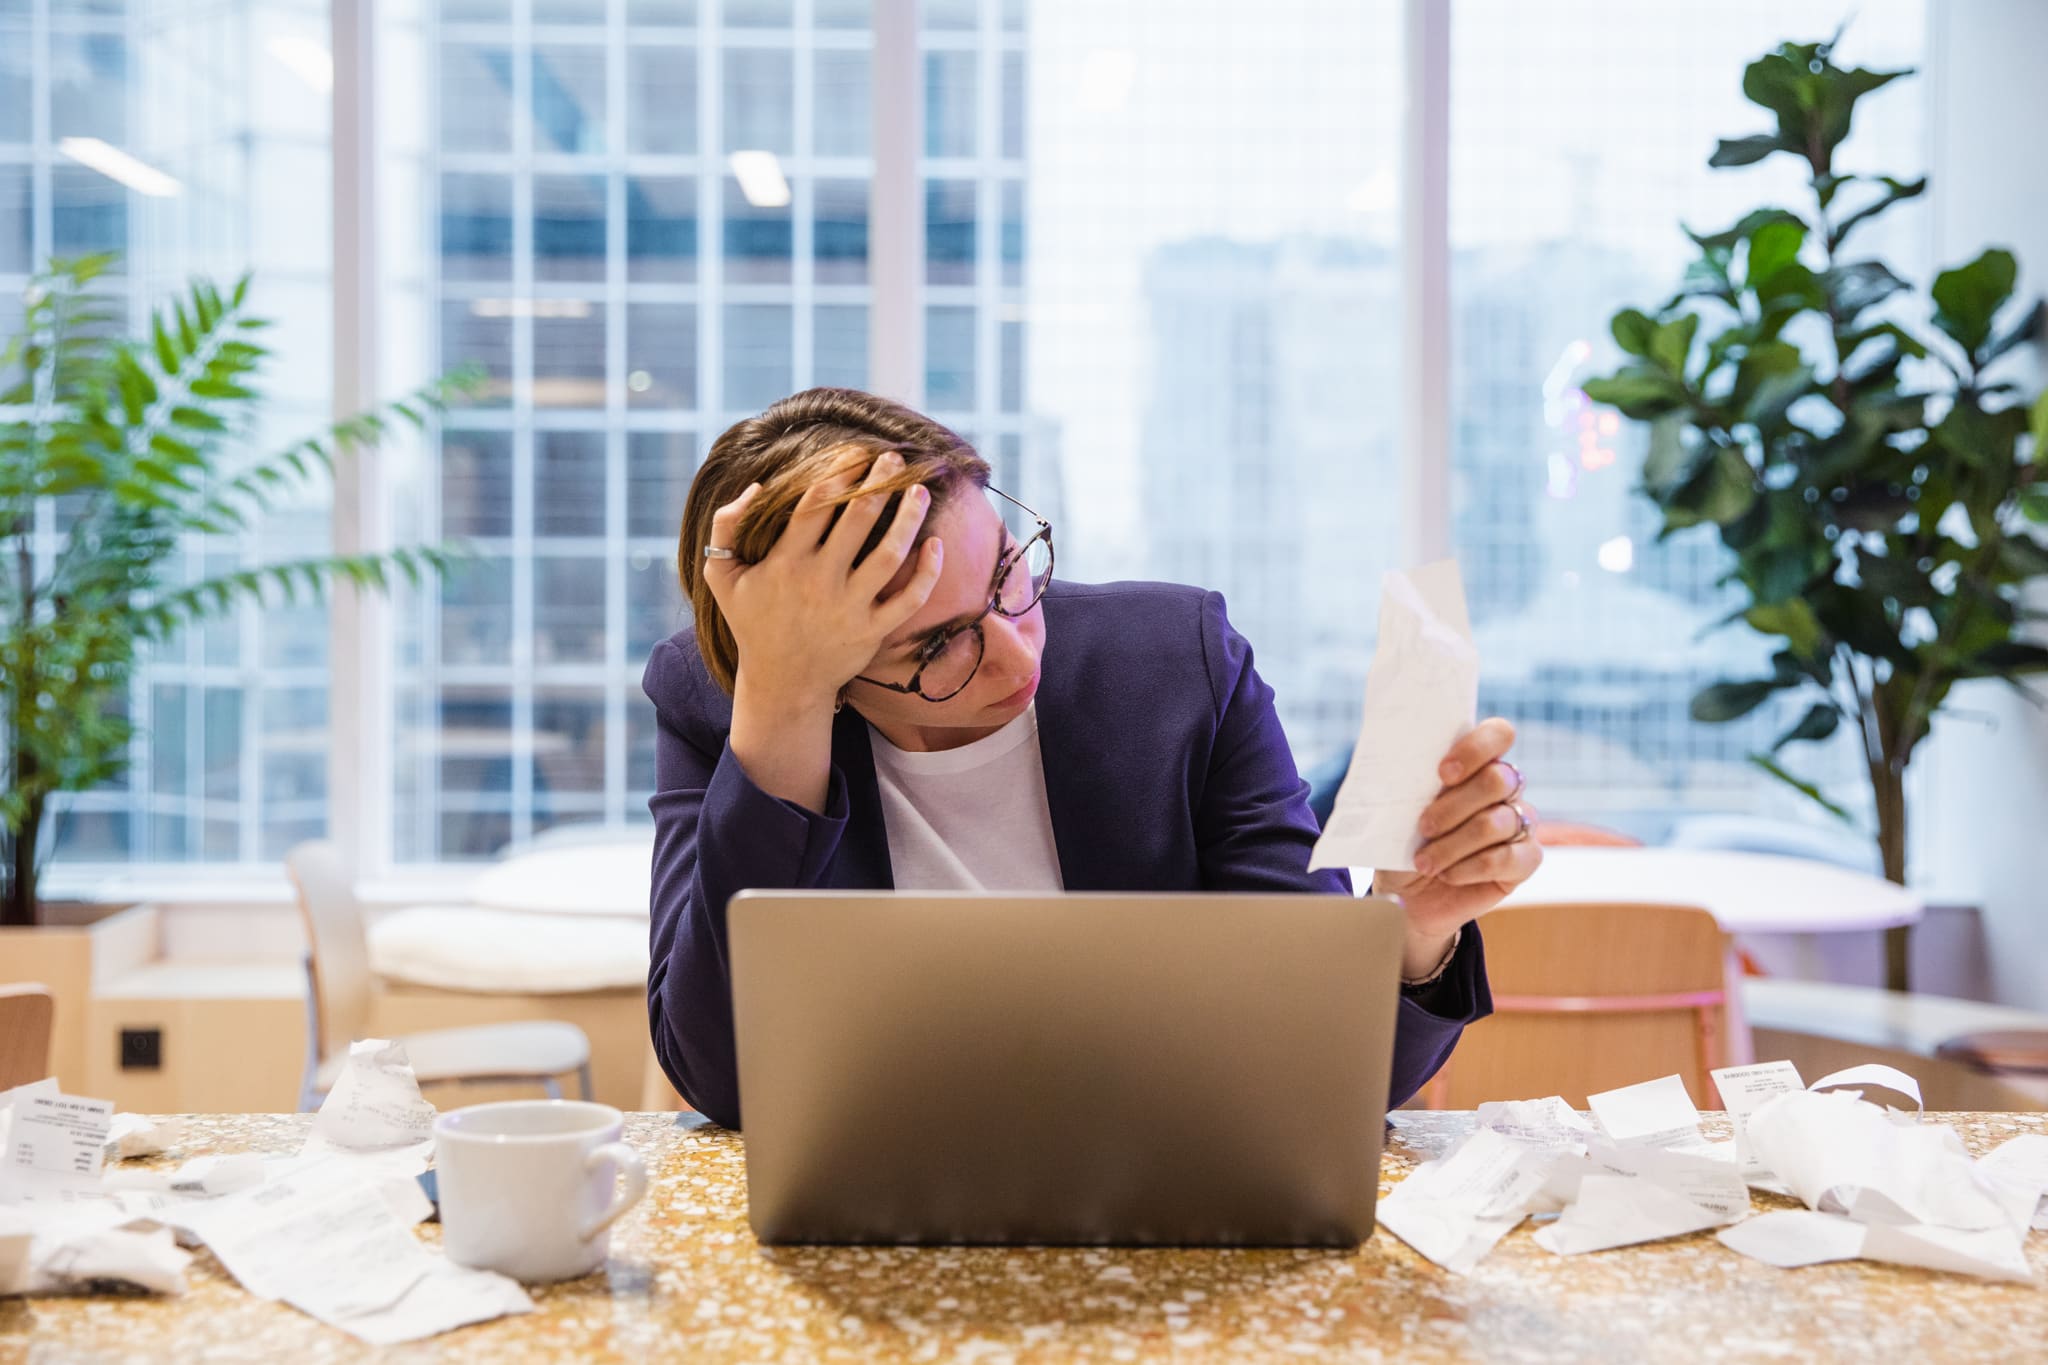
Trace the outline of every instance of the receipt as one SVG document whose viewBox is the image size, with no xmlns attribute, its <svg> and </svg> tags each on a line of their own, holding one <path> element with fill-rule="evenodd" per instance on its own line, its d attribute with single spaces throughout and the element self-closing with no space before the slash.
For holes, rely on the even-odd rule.
<svg viewBox="0 0 2048 1365">
<path fill-rule="evenodd" d="M 2023 1192 L 2032 1190 L 2034 1202 L 2029 1222 L 2035 1230 L 2048 1230 L 2048 1135 L 2024 1134 L 2010 1139 L 1979 1160 L 1977 1168 L 2008 1188 Z"/>
<path fill-rule="evenodd" d="M 353 1150 L 377 1149 L 430 1142 L 436 1109 L 422 1095 L 402 1044 L 373 1038 L 353 1043 L 343 1070 L 315 1117 L 313 1133 L 335 1147 Z"/>
<path fill-rule="evenodd" d="M 242 1286 L 261 1299 L 285 1299 L 322 1318 L 387 1307 L 429 1269 L 426 1251 L 380 1199 L 367 1198 L 348 1181 L 322 1179 L 310 1171 L 280 1178 L 243 1194 L 219 1199 L 186 1214 L 189 1224 Z"/>
<path fill-rule="evenodd" d="M 1542 1099 L 1481 1102 L 1475 1115 L 1477 1127 L 1492 1130 L 1526 1143 L 1583 1153 L 1587 1139 L 1599 1136 L 1598 1130 L 1558 1095 Z"/>
<path fill-rule="evenodd" d="M 383 1309 L 361 1314 L 335 1324 L 367 1343 L 380 1346 L 420 1339 L 473 1323 L 533 1311 L 533 1302 L 518 1281 L 494 1272 L 461 1267 L 436 1254 L 431 1269 L 398 1299 Z"/>
<path fill-rule="evenodd" d="M 0 1206 L 0 1296 L 24 1292 L 28 1276 L 33 1229 L 27 1214 Z"/>
<path fill-rule="evenodd" d="M 1417 827 L 1421 814 L 1440 792 L 1439 765 L 1455 741 L 1476 724 L 1478 666 L 1457 562 L 1446 559 L 1406 573 L 1390 572 L 1383 576 L 1377 642 L 1367 681 L 1359 737 L 1330 818 L 1312 852 L 1309 868 L 1365 866 L 1395 870 L 1411 869 L 1420 843 Z"/>
<path fill-rule="evenodd" d="M 1588 1096 L 1588 1106 L 1605 1137 L 1618 1146 L 1701 1148 L 1708 1146 L 1699 1126 L 1699 1114 L 1679 1076 L 1674 1074 L 1657 1079 Z"/>
<path fill-rule="evenodd" d="M 103 1188 L 112 1193 L 151 1193 L 200 1198 L 218 1197 L 262 1184 L 267 1177 L 265 1158 L 251 1154 L 205 1155 L 190 1159 L 174 1171 L 126 1169 L 107 1171 Z"/>
<path fill-rule="evenodd" d="M 2018 1235 L 2005 1228 L 1971 1230 L 1931 1226 L 1901 1226 L 1877 1224 L 1866 1227 L 1862 1258 L 1897 1264 L 1970 1275 L 1980 1278 L 2037 1285 L 2039 1281 L 2026 1261 Z"/>
<path fill-rule="evenodd" d="M 0 1160 L 0 1194 L 19 1200 L 61 1190 L 94 1191 L 98 1190 L 112 1108 L 111 1102 L 64 1095 L 47 1089 L 17 1097 L 12 1103 L 4 1160 Z"/>
<path fill-rule="evenodd" d="M 1476 1129 L 1438 1160 L 1423 1163 L 1378 1203 L 1378 1223 L 1424 1256 L 1454 1273 L 1469 1273 L 1527 1213 L 1529 1205 L 1541 1189 L 1555 1153 L 1520 1143 L 1490 1129 Z"/>
<path fill-rule="evenodd" d="M 1786 1270 L 1847 1259 L 1865 1259 L 2004 1281 L 2037 1284 L 2017 1235 L 2007 1229 L 1964 1230 L 1936 1227 L 1861 1223 L 1840 1215 L 1804 1210 L 1776 1210 L 1721 1231 L 1716 1238 L 1732 1250 Z"/>
<path fill-rule="evenodd" d="M 1673 1190 L 1650 1180 L 1617 1175 L 1595 1174 L 1584 1177 L 1577 1196 L 1554 1223 L 1535 1232 L 1536 1242 L 1559 1255 L 1573 1255 L 1673 1237 L 1703 1230 L 1726 1220 Z"/>
<path fill-rule="evenodd" d="M 1789 1192 L 1749 1150 L 1746 1132 L 1748 1116 L 1764 1103 L 1779 1094 L 1804 1089 L 1804 1084 L 1794 1064 L 1788 1060 L 1716 1069 L 1711 1074 L 1733 1127 L 1736 1155 L 1746 1182 L 1784 1195 Z"/>
<path fill-rule="evenodd" d="M 1752 1206 L 1748 1187 L 1734 1162 L 1693 1150 L 1614 1146 L 1596 1143 L 1588 1146 L 1588 1159 L 1614 1173 L 1637 1177 L 1683 1197 L 1712 1213 L 1718 1223 L 1731 1221 L 1747 1214 Z"/>
<path fill-rule="evenodd" d="M 1769 1211 L 1715 1234 L 1722 1244 L 1742 1254 L 1784 1269 L 1858 1258 L 1862 1254 L 1865 1226 L 1841 1216 L 1802 1209 Z"/>
<path fill-rule="evenodd" d="M 2011 1228 L 2014 1213 L 1999 1187 L 1980 1173 L 1955 1131 L 1944 1126 L 1897 1121 L 1884 1110 L 1845 1092 L 1798 1091 L 1774 1097 L 1749 1117 L 1748 1134 L 1755 1153 L 1809 1209 L 1845 1213 L 1863 1223 L 1920 1223 L 1965 1230 Z"/>
<path fill-rule="evenodd" d="M 196 1207 L 185 1217 L 227 1270 L 253 1295 L 279 1300 L 377 1345 L 409 1340 L 508 1313 L 530 1311 L 532 1302 L 516 1282 L 498 1274 L 456 1267 L 420 1243 L 408 1229 L 409 1214 L 396 1213 L 387 1194 L 365 1187 L 363 1169 L 345 1161 L 326 1161 L 287 1171 L 266 1185 Z M 413 1195 L 425 1213 L 425 1200 L 414 1187 Z"/>
<path fill-rule="evenodd" d="M 186 1288 L 185 1271 L 192 1257 L 177 1246 L 170 1228 L 115 1228 L 53 1221 L 37 1229 L 23 1292 L 33 1294 L 61 1294 L 81 1292 L 106 1283 L 126 1284 L 154 1293 L 181 1294 Z"/>
</svg>

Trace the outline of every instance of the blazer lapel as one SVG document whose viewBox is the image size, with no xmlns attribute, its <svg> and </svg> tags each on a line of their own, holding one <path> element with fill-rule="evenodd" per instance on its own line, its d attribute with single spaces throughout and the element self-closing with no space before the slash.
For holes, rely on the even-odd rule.
<svg viewBox="0 0 2048 1365">
<path fill-rule="evenodd" d="M 1091 752 L 1084 661 L 1090 651 L 1070 633 L 1082 626 L 1063 611 L 1061 584 L 1054 582 L 1043 600 L 1046 634 L 1036 706 L 1048 806 L 1064 887 L 1070 891 L 1126 890 L 1129 870 L 1119 871 L 1112 831 L 1118 826 L 1116 785 L 1101 768 L 1098 743 Z"/>
<path fill-rule="evenodd" d="M 839 767 L 847 788 L 849 816 L 835 868 L 835 883 L 844 887 L 894 889 L 893 873 L 870 738 L 865 720 L 850 706 L 836 716 L 833 733 L 833 762 Z"/>
</svg>

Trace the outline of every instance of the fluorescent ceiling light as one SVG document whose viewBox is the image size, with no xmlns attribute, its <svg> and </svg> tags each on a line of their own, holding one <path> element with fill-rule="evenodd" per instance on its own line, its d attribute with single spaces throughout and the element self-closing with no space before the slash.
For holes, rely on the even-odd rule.
<svg viewBox="0 0 2048 1365">
<path fill-rule="evenodd" d="M 1627 573 L 1632 569 L 1634 562 L 1633 544 L 1628 536 L 1617 536 L 1601 544 L 1597 552 L 1597 560 L 1601 567 L 1611 573 Z"/>
<path fill-rule="evenodd" d="M 775 153 L 763 150 L 744 150 L 730 153 L 729 164 L 745 198 L 751 205 L 764 208 L 780 208 L 791 204 L 791 192 Z"/>
<path fill-rule="evenodd" d="M 332 93 L 334 81 L 332 56 L 329 51 L 317 42 L 298 36 L 280 35 L 271 37 L 265 45 L 269 54 L 313 90 L 323 95 Z"/>
<path fill-rule="evenodd" d="M 181 182 L 98 138 L 90 137 L 67 137 L 59 141 L 59 150 L 68 157 L 142 194 L 154 197 L 174 197 L 182 192 Z"/>
<path fill-rule="evenodd" d="M 469 310 L 473 316 L 488 318 L 503 318 L 525 316 L 547 319 L 580 319 L 592 316 L 592 305 L 588 300 L 553 298 L 524 299 L 495 297 L 472 299 Z"/>
</svg>

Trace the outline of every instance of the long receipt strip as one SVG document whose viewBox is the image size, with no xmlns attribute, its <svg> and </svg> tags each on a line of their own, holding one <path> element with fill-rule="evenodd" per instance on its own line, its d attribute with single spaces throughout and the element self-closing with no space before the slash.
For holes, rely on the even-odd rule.
<svg viewBox="0 0 2048 1365">
<path fill-rule="evenodd" d="M 100 1168 L 107 1155 L 127 1142 L 151 1151 L 166 1134 L 146 1123 L 116 1123 L 106 1103 L 61 1096 L 52 1082 L 0 1094 L 0 1126 L 10 1129 L 0 1153 L 0 1294 L 65 1292 L 112 1280 L 163 1293 L 183 1292 L 187 1254 L 176 1246 L 173 1231 L 207 1247 L 250 1294 L 286 1302 L 373 1345 L 395 1344 L 533 1307 L 521 1285 L 503 1275 L 458 1267 L 414 1237 L 410 1228 L 432 1211 L 414 1179 L 429 1157 L 434 1109 L 422 1096 L 402 1047 L 378 1039 L 357 1043 L 298 1156 L 266 1159 L 240 1154 L 200 1155 L 172 1172 Z"/>
<path fill-rule="evenodd" d="M 1442 789 L 1437 767 L 1454 742 L 1476 725 L 1478 666 L 1458 564 L 1447 559 L 1404 573 L 1391 571 L 1383 576 L 1378 636 L 1368 677 L 1358 742 L 1324 830 L 1312 850 L 1309 871 L 1339 866 L 1410 870 L 1420 842 L 1416 829 L 1422 813 Z"/>
<path fill-rule="evenodd" d="M 1785 1268 L 1856 1258 L 2039 1285 L 2023 1251 L 2027 1229 L 2048 1227 L 2048 1134 L 2015 1137 L 1980 1159 L 1971 1159 L 1954 1130 L 1921 1121 L 1918 1084 L 1896 1069 L 1872 1064 L 1834 1073 L 1806 1088 L 1789 1062 L 1775 1062 L 1714 1072 L 1736 1134 L 1733 1142 L 1709 1143 L 1700 1129 L 1698 1112 L 1676 1075 L 1589 1096 L 1592 1124 L 1558 1098 L 1482 1104 L 1474 1131 L 1416 1170 L 1380 1202 L 1379 1222 L 1424 1256 L 1457 1273 L 1469 1273 L 1524 1217 L 1550 1218 L 1533 1240 L 1558 1255 L 1587 1253 L 1718 1228 L 1717 1239 L 1734 1251 Z M 1798 1197 L 1808 1207 L 1751 1215 L 1751 1186 Z M 1875 1088 L 1912 1100 L 1913 1113 L 1869 1102 L 1849 1087 Z"/>
</svg>

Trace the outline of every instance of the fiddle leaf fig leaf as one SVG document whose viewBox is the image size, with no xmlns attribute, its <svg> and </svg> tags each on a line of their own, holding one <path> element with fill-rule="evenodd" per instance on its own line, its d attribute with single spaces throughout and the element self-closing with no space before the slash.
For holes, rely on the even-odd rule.
<svg viewBox="0 0 2048 1365">
<path fill-rule="evenodd" d="M 1695 695 L 1690 704 L 1690 714 L 1696 720 L 1709 723 L 1724 723 L 1738 719 L 1752 712 L 1784 685 L 1773 679 L 1733 682 L 1719 682 L 1708 686 Z"/>
<path fill-rule="evenodd" d="M 1931 289 L 1936 308 L 1933 323 L 1974 358 L 1987 346 L 1996 313 L 2012 295 L 2017 276 L 2017 264 L 2011 252 L 1996 248 L 1986 250 L 1970 263 L 1939 272 Z"/>
<path fill-rule="evenodd" d="M 1788 744 L 1801 741 L 1816 741 L 1826 739 L 1836 731 L 1842 718 L 1839 711 L 1832 703 L 1815 703 L 1795 725 L 1783 733 L 1772 745 L 1772 752 L 1780 751 Z"/>
</svg>

